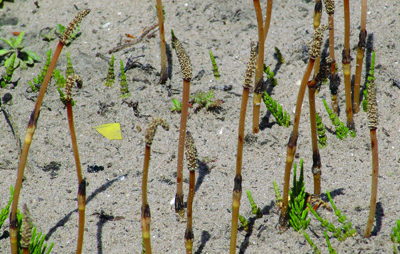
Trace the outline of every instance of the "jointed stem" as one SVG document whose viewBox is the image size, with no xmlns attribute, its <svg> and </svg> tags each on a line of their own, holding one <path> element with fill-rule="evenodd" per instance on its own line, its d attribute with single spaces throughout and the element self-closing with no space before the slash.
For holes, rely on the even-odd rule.
<svg viewBox="0 0 400 254">
<path fill-rule="evenodd" d="M 147 200 L 147 190 L 148 172 L 151 153 L 151 146 L 146 145 L 145 148 L 145 153 L 143 170 L 142 185 L 142 201 L 141 216 L 142 232 L 142 236 L 145 243 L 146 253 L 151 253 L 150 232 L 150 209 Z M 147 208 L 149 217 L 145 217 L 146 211 Z"/>
<path fill-rule="evenodd" d="M 11 254 L 17 254 L 18 250 L 17 243 L 17 222 L 16 213 L 17 213 L 19 197 L 22 185 L 22 181 L 24 174 L 25 167 L 29 151 L 33 136 L 35 132 L 37 126 L 37 122 L 44 95 L 56 64 L 62 49 L 64 45 L 62 42 L 59 42 L 56 49 L 49 66 L 42 84 L 40 89 L 34 109 L 30 117 L 24 141 L 23 147 L 19 164 L 17 177 L 15 187 L 13 199 L 12 207 L 10 215 L 10 230 Z"/>
<path fill-rule="evenodd" d="M 301 110 L 305 92 L 306 87 L 314 65 L 314 60 L 310 58 L 304 75 L 300 87 L 296 104 L 295 117 L 294 119 L 293 130 L 288 143 L 287 148 L 287 153 L 285 171 L 284 178 L 283 201 L 283 205 L 280 218 L 280 225 L 284 228 L 287 224 L 286 218 L 288 210 L 288 198 L 290 179 L 290 175 L 297 143 L 298 131 L 301 113 Z"/>
<path fill-rule="evenodd" d="M 177 190 L 175 200 L 175 211 L 183 215 L 184 204 L 183 203 L 183 164 L 185 144 L 186 126 L 187 122 L 188 108 L 189 101 L 190 85 L 190 81 L 183 80 L 183 88 L 182 109 L 181 114 L 180 131 L 179 140 L 177 164 Z"/>
<path fill-rule="evenodd" d="M 343 59 L 342 59 L 344 79 L 345 85 L 346 109 L 347 121 L 347 126 L 350 130 L 354 130 L 353 112 L 352 108 L 351 91 L 351 68 L 350 45 L 350 17 L 349 4 L 349 0 L 344 0 L 344 8 L 345 30 L 345 35 Z"/>
<path fill-rule="evenodd" d="M 166 52 L 165 37 L 164 26 L 163 17 L 162 2 L 161 0 L 157 0 L 157 9 L 159 25 L 160 40 L 161 58 L 161 65 L 160 78 L 159 82 L 160 84 L 164 84 L 166 82 L 167 78 L 167 63 Z"/>
<path fill-rule="evenodd" d="M 195 172 L 194 170 L 190 170 L 189 181 L 189 191 L 187 205 L 187 226 L 185 234 L 185 240 L 186 252 L 187 254 L 191 254 L 192 253 L 193 245 L 193 236 L 192 221 L 193 201 L 194 197 L 195 179 Z"/>
</svg>

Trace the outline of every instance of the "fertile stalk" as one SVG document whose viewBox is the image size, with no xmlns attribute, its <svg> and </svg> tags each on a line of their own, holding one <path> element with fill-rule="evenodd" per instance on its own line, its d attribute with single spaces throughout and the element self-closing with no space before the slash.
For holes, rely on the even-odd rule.
<svg viewBox="0 0 400 254">
<path fill-rule="evenodd" d="M 237 161 L 236 159 L 236 175 L 234 181 L 233 197 L 232 208 L 232 224 L 231 231 L 230 250 L 230 254 L 234 254 L 236 251 L 236 246 L 238 223 L 238 218 L 239 212 L 240 202 L 242 191 L 242 185 L 241 187 L 242 180 L 241 171 L 242 167 L 243 145 L 245 125 L 245 120 L 249 91 L 251 87 L 252 78 L 256 64 L 257 54 L 257 47 L 254 41 L 251 45 L 250 59 L 248 63 L 245 75 L 245 81 L 243 87 L 243 93 L 240 114 L 238 136 Z"/>
<path fill-rule="evenodd" d="M 142 235 L 145 246 L 146 254 L 151 254 L 150 233 L 150 223 L 151 219 L 150 208 L 148 204 L 147 197 L 147 184 L 149 164 L 151 155 L 151 146 L 153 142 L 154 136 L 158 125 L 161 125 L 164 129 L 168 131 L 169 127 L 165 120 L 161 118 L 153 118 L 152 122 L 149 125 L 146 131 L 145 138 L 145 153 L 143 170 L 142 187 L 142 200 L 141 215 L 141 219 Z"/>
<path fill-rule="evenodd" d="M 166 47 L 165 38 L 164 26 L 163 15 L 162 0 L 157 0 L 157 10 L 159 25 L 160 40 L 161 58 L 161 67 L 159 84 L 165 84 L 166 82 L 168 77 L 167 66 Z"/>
<path fill-rule="evenodd" d="M 261 9 L 260 2 L 259 0 L 253 0 L 255 10 L 257 19 L 258 31 L 258 59 L 255 77 L 255 86 L 253 98 L 253 133 L 259 133 L 259 120 L 260 108 L 262 97 L 263 74 L 264 54 L 264 47 L 265 41 L 269 30 L 272 8 L 273 0 L 268 0 L 267 7 L 267 11 L 266 16 L 265 25 L 263 25 L 263 21 Z"/>
<path fill-rule="evenodd" d="M 18 254 L 17 237 L 17 219 L 16 215 L 17 211 L 20 192 L 22 185 L 22 181 L 24 174 L 25 167 L 29 151 L 33 136 L 35 132 L 37 125 L 38 118 L 40 110 L 47 87 L 60 54 L 64 45 L 68 44 L 72 33 L 75 29 L 81 22 L 84 17 L 89 14 L 90 10 L 86 8 L 86 10 L 80 12 L 69 25 L 64 31 L 63 35 L 58 44 L 47 71 L 39 92 L 35 106 L 34 110 L 31 114 L 28 124 L 23 147 L 18 168 L 18 172 L 16 181 L 14 194 L 12 208 L 10 215 L 10 232 L 11 254 Z"/>
<path fill-rule="evenodd" d="M 345 28 L 344 45 L 344 49 L 342 55 L 342 64 L 344 77 L 345 89 L 346 107 L 347 123 L 347 127 L 351 130 L 355 130 L 353 118 L 352 102 L 351 97 L 351 67 L 350 44 L 350 19 L 349 0 L 344 0 L 344 10 Z"/>
<path fill-rule="evenodd" d="M 315 30 L 314 37 L 309 54 L 309 59 L 308 64 L 301 83 L 298 95 L 296 106 L 295 117 L 293 126 L 293 130 L 288 142 L 287 149 L 287 155 L 286 160 L 284 180 L 283 199 L 283 204 L 279 222 L 282 228 L 287 226 L 288 197 L 289 189 L 291 168 L 293 163 L 294 155 L 296 150 L 298 133 L 299 121 L 300 123 L 301 110 L 305 92 L 309 78 L 311 74 L 315 60 L 321 53 L 321 47 L 323 36 L 323 32 L 329 27 L 326 25 L 322 25 L 317 29 Z"/>
<path fill-rule="evenodd" d="M 29 254 L 29 247 L 31 243 L 32 233 L 32 221 L 29 210 L 26 204 L 24 204 L 23 207 L 23 219 L 21 229 L 21 245 L 23 252 L 21 253 L 25 254 Z"/>
<path fill-rule="evenodd" d="M 66 82 L 65 91 L 66 89 L 65 101 L 67 109 L 68 122 L 69 126 L 72 144 L 75 161 L 78 181 L 78 198 L 79 218 L 79 222 L 77 252 L 78 254 L 82 253 L 83 239 L 84 231 L 85 211 L 85 207 L 86 199 L 85 201 L 86 186 L 85 181 L 83 181 L 81 166 L 78 149 L 76 136 L 73 119 L 72 100 L 72 87 L 75 82 L 78 84 L 78 88 L 81 88 L 82 82 L 81 78 L 77 74 L 73 74 L 68 77 Z"/>
<path fill-rule="evenodd" d="M 336 78 L 336 69 L 334 45 L 334 20 L 335 4 L 334 0 L 324 0 L 326 11 L 328 15 L 329 29 L 329 55 L 332 60 L 331 65 L 331 73 L 330 84 L 331 96 L 332 108 L 333 112 L 337 115 L 338 110 L 337 97 L 337 92 L 339 84 L 337 83 L 338 81 Z"/>
<path fill-rule="evenodd" d="M 360 89 L 361 75 L 364 56 L 366 45 L 367 32 L 366 27 L 367 4 L 367 0 L 362 0 L 361 3 L 361 24 L 360 28 L 359 41 L 357 49 L 356 69 L 355 78 L 353 100 L 353 106 L 354 114 L 355 114 L 359 112 L 360 96 Z"/>
<path fill-rule="evenodd" d="M 183 195 L 183 169 L 184 149 L 186 129 L 188 110 L 190 87 L 190 83 L 192 78 L 192 68 L 189 57 L 179 40 L 175 36 L 171 29 L 172 37 L 172 44 L 176 51 L 181 68 L 182 73 L 183 77 L 183 85 L 182 106 L 180 126 L 179 144 L 178 148 L 177 169 L 177 190 L 175 198 L 175 211 L 183 217 L 184 210 Z"/>
<path fill-rule="evenodd" d="M 365 233 L 365 238 L 370 236 L 375 216 L 377 196 L 379 167 L 378 152 L 378 142 L 377 138 L 376 131 L 378 125 L 377 110 L 377 106 L 375 86 L 375 80 L 372 78 L 369 84 L 368 89 L 368 103 L 367 107 L 368 111 L 368 118 L 369 122 L 368 126 L 370 130 L 370 134 L 372 155 L 372 177 L 371 190 L 370 209 L 368 221 Z"/>
<path fill-rule="evenodd" d="M 320 24 L 322 13 L 322 1 L 320 0 L 316 0 L 315 2 L 314 13 L 314 17 L 313 21 L 314 31 L 320 26 Z M 321 57 L 319 57 L 315 60 L 314 69 L 314 77 L 319 73 L 320 63 Z"/>
<path fill-rule="evenodd" d="M 185 151 L 186 157 L 188 161 L 188 169 L 190 174 L 189 177 L 189 189 L 187 205 L 187 225 L 185 233 L 185 246 L 187 254 L 192 254 L 193 246 L 193 241 L 194 237 L 192 225 L 192 218 L 193 204 L 195 185 L 195 171 L 198 166 L 197 151 L 194 141 L 193 137 L 189 131 L 186 134 L 186 140 L 185 145 L 186 149 Z"/>
</svg>

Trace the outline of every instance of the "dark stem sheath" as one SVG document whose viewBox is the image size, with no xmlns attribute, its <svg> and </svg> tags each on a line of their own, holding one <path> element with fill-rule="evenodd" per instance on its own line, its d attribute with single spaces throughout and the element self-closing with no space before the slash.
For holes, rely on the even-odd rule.
<svg viewBox="0 0 400 254">
<path fill-rule="evenodd" d="M 146 253 L 152 253 L 151 249 L 150 236 L 150 208 L 147 201 L 147 187 L 148 175 L 149 165 L 151 154 L 151 146 L 150 146 L 146 144 L 145 149 L 145 153 L 143 170 L 142 183 L 142 201 L 141 214 L 142 236 L 143 240 L 145 244 Z"/>
<path fill-rule="evenodd" d="M 187 205 L 187 225 L 186 232 L 193 232 L 192 226 L 193 210 L 194 191 L 195 185 L 195 170 L 190 170 L 189 181 L 189 189 Z M 191 254 L 192 253 L 193 245 L 193 234 L 190 234 L 188 239 L 185 239 L 186 252 L 187 254 Z"/>
</svg>

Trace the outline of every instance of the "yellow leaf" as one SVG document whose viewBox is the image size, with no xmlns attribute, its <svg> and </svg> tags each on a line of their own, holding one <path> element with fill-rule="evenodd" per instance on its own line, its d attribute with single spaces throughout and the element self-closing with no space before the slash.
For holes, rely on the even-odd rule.
<svg viewBox="0 0 400 254">
<path fill-rule="evenodd" d="M 118 140 L 122 140 L 122 133 L 120 127 L 120 123 L 108 123 L 110 124 L 105 124 L 98 126 L 92 127 L 95 129 L 101 134 L 105 137 L 111 140 L 117 139 Z"/>
</svg>

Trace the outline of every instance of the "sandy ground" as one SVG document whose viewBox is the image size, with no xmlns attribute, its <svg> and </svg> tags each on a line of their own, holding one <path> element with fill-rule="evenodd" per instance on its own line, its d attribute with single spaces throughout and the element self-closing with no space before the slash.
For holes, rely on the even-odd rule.
<svg viewBox="0 0 400 254">
<path fill-rule="evenodd" d="M 108 51 L 127 38 L 126 33 L 137 37 L 143 29 L 157 22 L 155 1 L 56 1 L 39 1 L 40 9 L 30 1 L 5 2 L 0 12 L 0 36 L 10 38 L 13 31 L 26 31 L 25 46 L 42 57 L 42 62 L 29 69 L 16 71 L 13 80 L 19 80 L 16 87 L 8 86 L 0 91 L 1 96 L 9 92 L 13 98 L 5 107 L 10 113 L 22 141 L 34 102 L 35 95 L 27 92 L 28 84 L 43 66 L 47 50 L 55 48 L 57 40 L 46 42 L 39 36 L 41 29 L 60 23 L 66 26 L 79 9 L 91 8 L 91 12 L 81 25 L 81 35 L 63 50 L 57 66 L 64 73 L 66 66 L 66 50 L 70 53 L 75 70 L 84 80 L 84 89 L 72 91 L 76 104 L 74 114 L 82 165 L 88 184 L 84 253 L 140 253 L 142 244 L 140 223 L 141 181 L 144 152 L 144 132 L 152 117 L 163 116 L 171 126 L 170 131 L 159 130 L 154 140 L 149 177 L 149 203 L 152 211 L 151 238 L 154 253 L 185 253 L 183 237 L 186 225 L 183 220 L 178 220 L 170 201 L 174 198 L 180 114 L 170 112 L 172 97 L 181 100 L 182 80 L 176 54 L 173 53 L 172 79 L 168 81 L 173 93 L 170 97 L 165 86 L 158 85 L 160 62 L 160 52 L 158 35 L 114 54 L 117 68 L 121 59 L 125 64 L 128 58 L 143 55 L 138 61 L 153 68 L 134 68 L 126 72 L 131 95 L 127 102 L 138 102 L 138 114 L 120 98 L 119 78 L 111 89 L 103 85 L 109 62 L 95 55 L 99 53 L 109 58 Z M 197 176 L 197 186 L 194 204 L 194 249 L 196 253 L 227 253 L 229 248 L 233 180 L 235 172 L 239 110 L 246 63 L 248 59 L 250 41 L 257 40 L 256 18 L 252 1 L 165 1 L 165 31 L 173 30 L 188 52 L 192 62 L 194 75 L 204 73 L 192 82 L 191 94 L 217 86 L 232 85 L 232 91 L 215 90 L 216 98 L 224 101 L 219 112 L 189 110 L 188 129 L 193 133 L 201 163 Z M 327 131 L 328 146 L 321 150 L 323 192 L 330 191 L 336 204 L 357 229 L 357 236 L 341 242 L 331 237 L 331 243 L 338 253 L 392 253 L 390 233 L 399 216 L 400 140 L 399 88 L 393 85 L 392 79 L 399 80 L 400 1 L 377 1 L 369 2 L 367 30 L 374 38 L 373 45 L 376 55 L 376 76 L 379 122 L 378 134 L 380 171 L 377 211 L 372 238 L 363 238 L 369 210 L 371 171 L 371 149 L 366 113 L 361 112 L 355 116 L 357 136 L 343 141 L 336 138 L 335 133 Z M 31 146 L 20 203 L 27 203 L 31 210 L 34 223 L 54 245 L 53 253 L 75 253 L 78 219 L 76 198 L 77 182 L 65 107 L 60 101 L 53 79 L 46 93 L 36 132 Z M 249 101 L 246 123 L 243 169 L 243 188 L 251 191 L 254 199 L 263 211 L 263 217 L 254 221 L 252 232 L 239 231 L 236 251 L 243 253 L 313 253 L 302 235 L 291 229 L 281 234 L 275 229 L 278 219 L 272 182 L 276 181 L 282 190 L 286 147 L 292 128 L 278 126 L 262 104 L 260 134 L 254 135 L 251 131 L 252 105 Z M 271 26 L 266 43 L 265 64 L 273 69 L 278 65 L 273 55 L 275 46 L 281 50 L 286 62 L 275 72 L 279 85 L 272 89 L 272 95 L 293 117 L 299 84 L 305 68 L 303 48 L 312 38 L 313 1 L 284 1 L 274 3 Z M 9 189 L 16 179 L 18 160 L 16 141 L 3 115 L 0 119 L 0 206 L 4 207 L 9 197 Z M 311 171 L 312 157 L 307 95 L 302 112 L 296 162 L 304 158 L 306 190 L 312 192 L 313 187 Z M 351 1 L 351 44 L 353 58 L 358 39 L 361 1 Z M 340 56 L 343 48 L 343 2 L 338 0 L 335 17 L 336 57 Z M 109 140 L 92 128 L 105 123 L 121 123 L 123 140 Z M 307 232 L 324 254 L 328 252 L 322 228 L 313 216 Z M 329 89 L 325 85 L 317 96 L 316 107 L 328 129 L 333 129 L 321 99 L 331 100 Z M 214 79 L 208 51 L 213 52 L 221 74 L 221 80 Z M 344 88 L 342 83 L 339 92 L 340 119 L 346 122 Z M 240 213 L 247 218 L 252 216 L 247 198 L 243 195 Z M 0 253 L 9 253 L 9 238 L 1 238 Z M 319 209 L 322 216 L 339 225 L 333 213 Z M 105 169 L 91 174 L 87 171 L 95 165 Z M 185 197 L 188 190 L 188 173 L 185 169 Z M 8 230 L 9 223 L 7 219 L 0 233 Z M 168 31 L 165 38 L 169 44 L 172 37 Z M 328 22 L 324 11 L 322 24 Z M 266 1 L 261 2 L 264 12 Z M 352 61 L 352 74 L 356 70 Z M 338 71 L 342 78 L 341 64 Z"/>
</svg>

